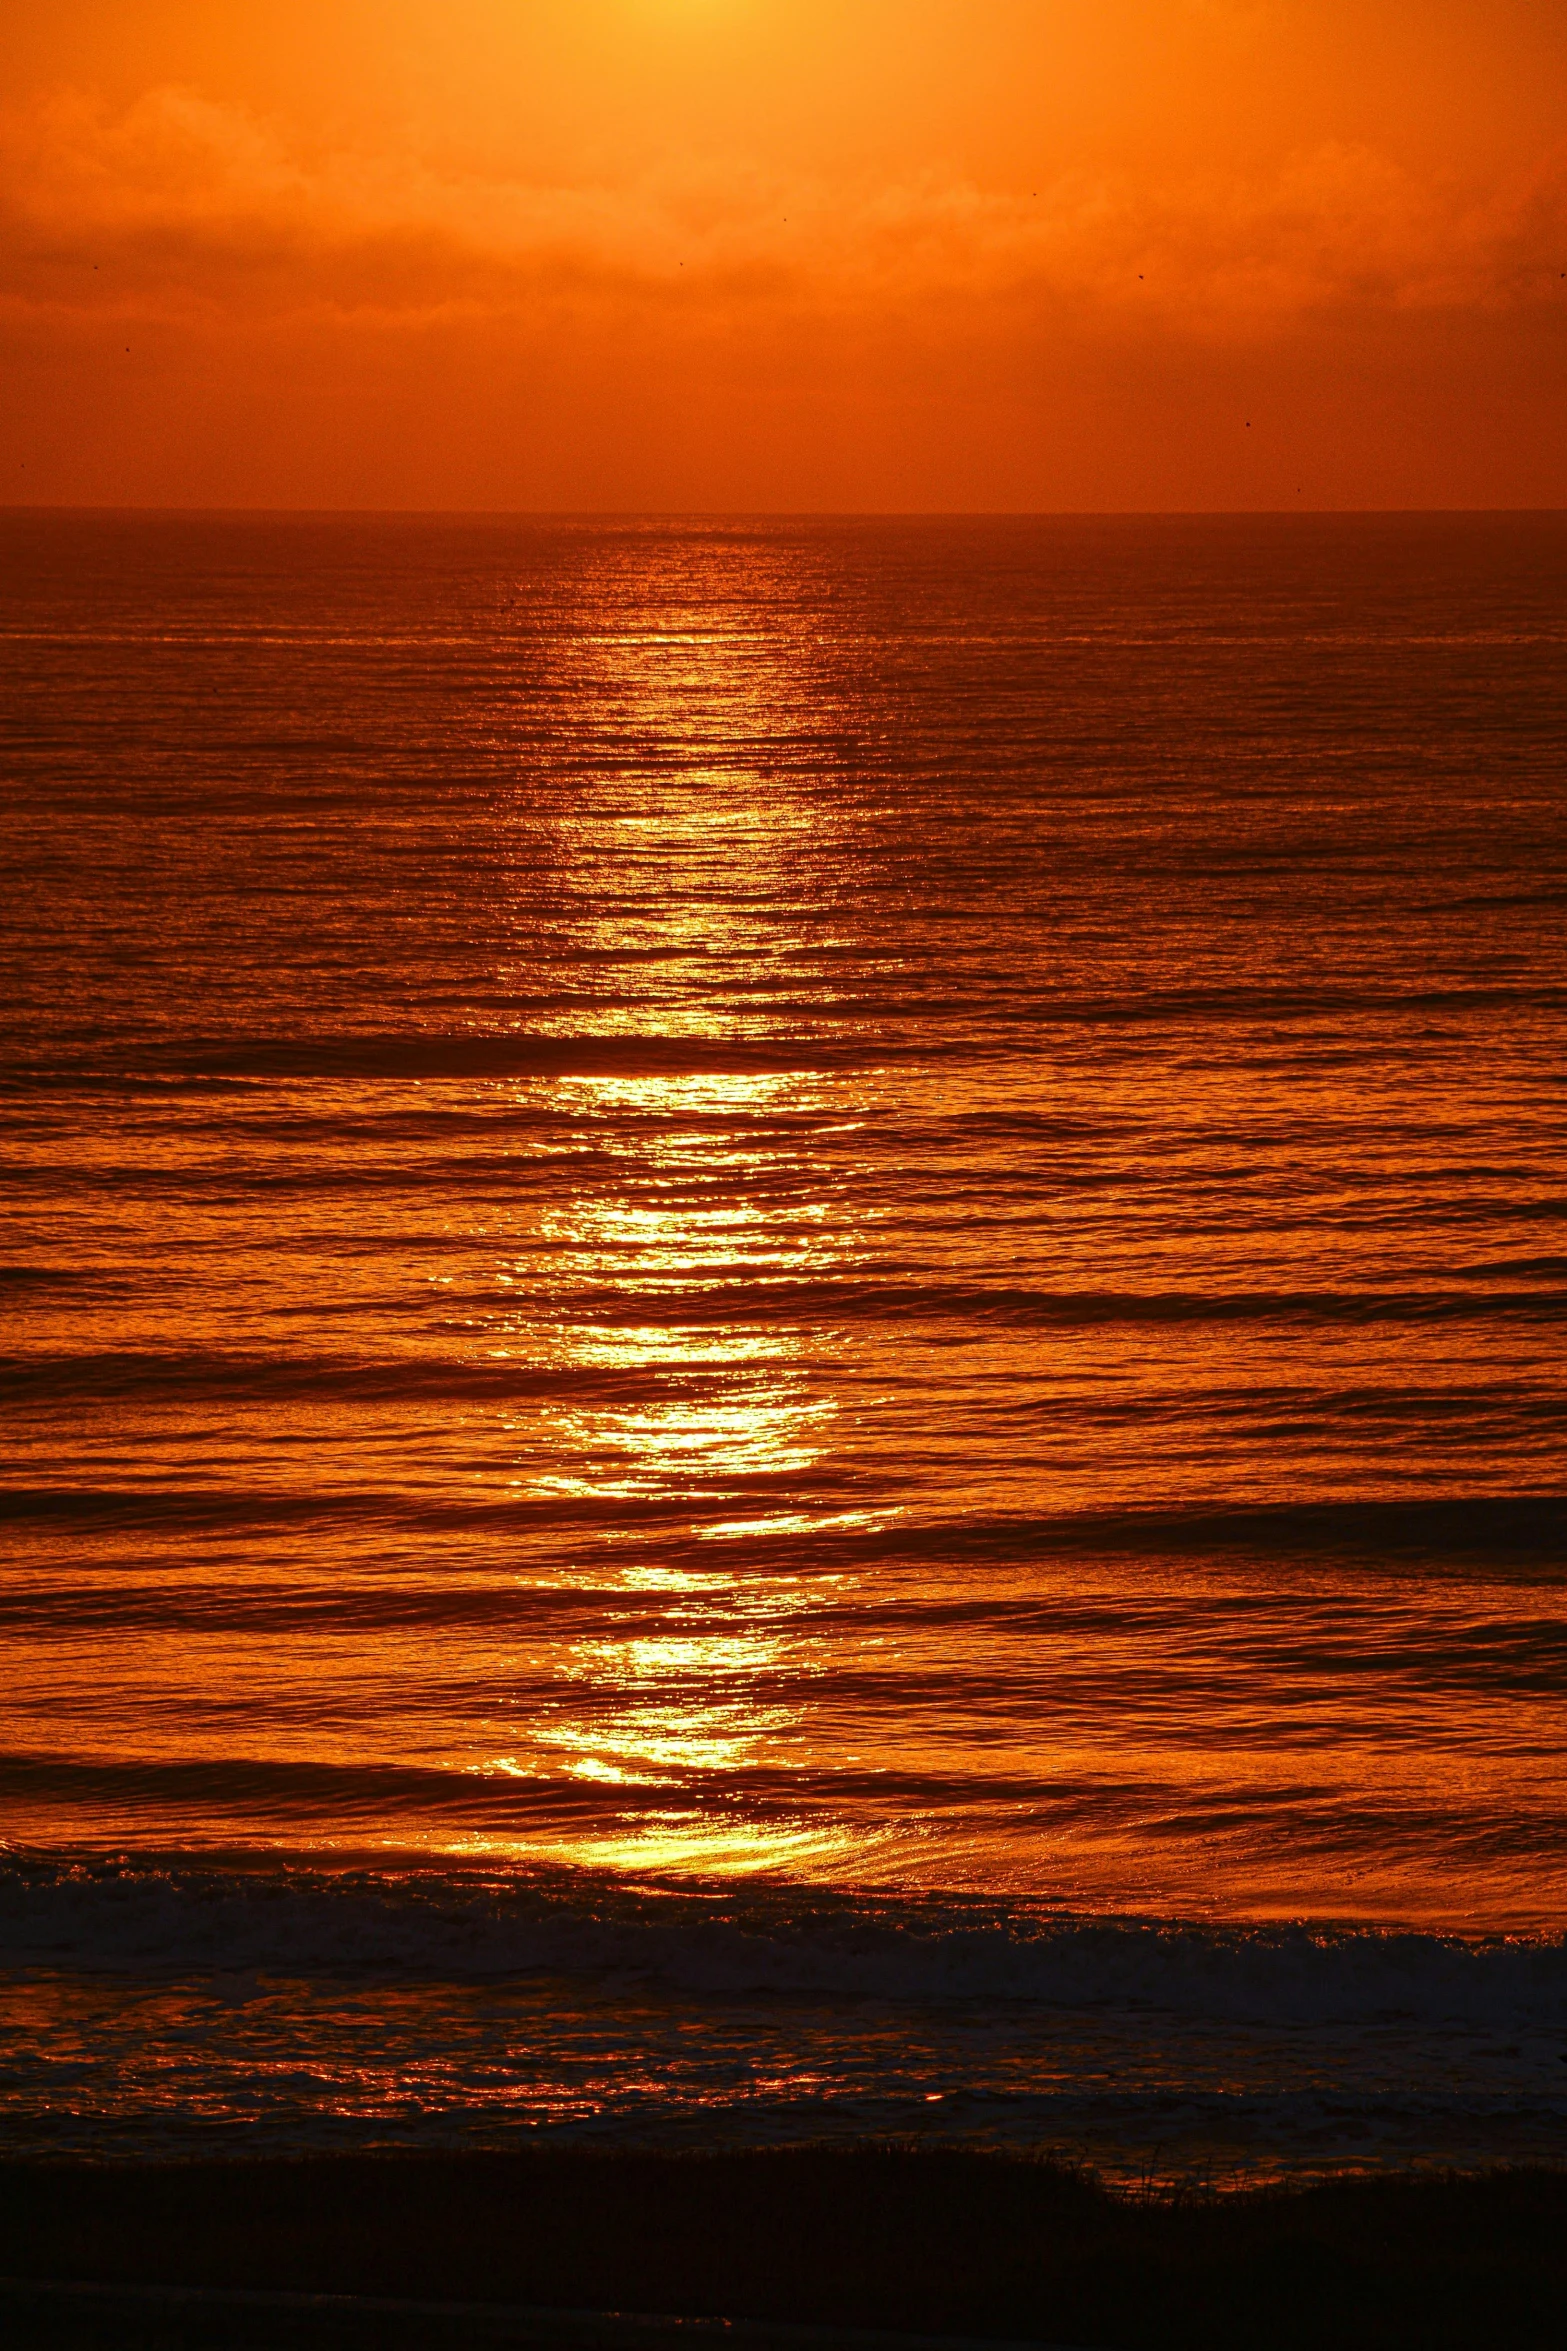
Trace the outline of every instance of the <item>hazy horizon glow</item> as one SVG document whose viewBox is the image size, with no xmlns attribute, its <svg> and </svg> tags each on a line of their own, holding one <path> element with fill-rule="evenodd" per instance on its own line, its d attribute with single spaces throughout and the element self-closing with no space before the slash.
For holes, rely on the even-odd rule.
<svg viewBox="0 0 1567 2351">
<path fill-rule="evenodd" d="M 998 0 L 962 8 L 952 0 L 552 0 L 275 7 L 263 23 L 236 9 L 74 0 L 12 33 L 0 80 L 4 502 L 558 508 L 1127 509 L 1560 505 L 1567 497 L 1560 405 L 1567 334 L 1567 148 L 1554 115 L 1560 11 L 1537 0 L 1293 4 L 1293 0 Z"/>
</svg>

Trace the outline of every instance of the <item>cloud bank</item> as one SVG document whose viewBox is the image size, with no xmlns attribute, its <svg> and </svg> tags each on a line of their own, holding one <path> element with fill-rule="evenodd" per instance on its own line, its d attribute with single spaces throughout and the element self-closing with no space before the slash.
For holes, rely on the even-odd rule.
<svg viewBox="0 0 1567 2351">
<path fill-rule="evenodd" d="M 843 509 L 1567 504 L 1560 401 L 1567 314 L 1567 154 L 1461 186 L 1347 141 L 1310 147 L 1252 172 L 1075 172 L 1008 189 L 950 170 L 816 177 L 684 149 L 645 171 L 564 180 L 437 166 L 384 139 L 334 147 L 188 87 L 163 85 L 120 107 L 60 90 L 0 116 L 0 503 Z"/>
<path fill-rule="evenodd" d="M 688 159 L 628 184 L 549 186 L 522 179 L 446 176 L 406 157 L 368 152 L 306 153 L 259 116 L 167 86 L 117 113 L 78 93 L 58 93 L 0 122 L 0 298 L 13 316 L 103 311 L 178 319 L 275 319 L 313 310 L 413 321 L 457 313 L 506 319 L 586 311 L 720 316 L 738 330 L 765 315 L 899 315 L 977 305 L 1072 319 L 1081 327 L 1112 332 L 1264 337 L 1331 312 L 1547 314 L 1567 287 L 1567 149 L 1486 190 L 1423 184 L 1376 152 L 1334 144 L 1293 158 L 1264 178 L 1214 174 L 1151 187 L 1126 178 L 1074 176 L 1011 195 L 936 176 L 898 184 L 776 179 L 721 156 Z"/>
</svg>

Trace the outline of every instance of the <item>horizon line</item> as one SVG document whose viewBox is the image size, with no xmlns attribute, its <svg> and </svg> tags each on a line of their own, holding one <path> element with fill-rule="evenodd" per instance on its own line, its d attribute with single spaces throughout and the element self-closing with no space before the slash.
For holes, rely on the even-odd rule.
<svg viewBox="0 0 1567 2351">
<path fill-rule="evenodd" d="M 38 500 L 0 502 L 0 516 L 126 516 L 212 518 L 331 518 L 652 521 L 808 521 L 863 522 L 918 521 L 1171 520 L 1354 519 L 1358 518 L 1567 517 L 1567 505 L 1191 507 L 900 507 L 872 508 L 708 506 L 459 506 L 220 504 Z"/>
</svg>

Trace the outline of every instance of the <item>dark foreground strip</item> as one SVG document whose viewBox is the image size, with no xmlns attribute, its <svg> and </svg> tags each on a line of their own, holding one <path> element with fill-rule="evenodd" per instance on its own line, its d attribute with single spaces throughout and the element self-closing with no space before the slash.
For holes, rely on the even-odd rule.
<svg viewBox="0 0 1567 2351">
<path fill-rule="evenodd" d="M 550 2310 L 499 2305 L 287 2292 L 77 2284 L 0 2278 L 0 2325 L 8 2351 L 101 2346 L 106 2351 L 295 2351 L 472 2351 L 481 2346 L 538 2346 L 550 2351 L 789 2351 L 1068 2351 L 1068 2347 L 1000 2343 L 989 2340 L 698 2318 Z"/>
</svg>

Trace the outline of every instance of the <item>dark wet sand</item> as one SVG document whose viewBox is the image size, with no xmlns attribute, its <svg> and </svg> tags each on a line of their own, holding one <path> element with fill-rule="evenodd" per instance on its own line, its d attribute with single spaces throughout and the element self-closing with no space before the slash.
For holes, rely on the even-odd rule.
<svg viewBox="0 0 1567 2351">
<path fill-rule="evenodd" d="M 69 2162 L 0 2162 L 0 2276 L 21 2279 L 359 2296 L 590 2312 L 648 2313 L 1147 2351 L 1415 2348 L 1559 2345 L 1567 2306 L 1567 2170 L 1341 2180 L 1302 2189 L 1128 2200 L 1071 2168 L 999 2154 L 866 2147 L 694 2155 L 554 2151 L 103 2166 Z M 374 2342 L 386 2346 L 455 2340 L 432 2316 L 275 2313 L 259 2334 L 255 2315 L 189 2304 L 179 2313 L 33 2302 L 9 2288 L 0 2293 L 6 2342 L 133 2346 Z M 531 2339 L 479 2326 L 476 2313 L 465 2340 Z"/>
</svg>

